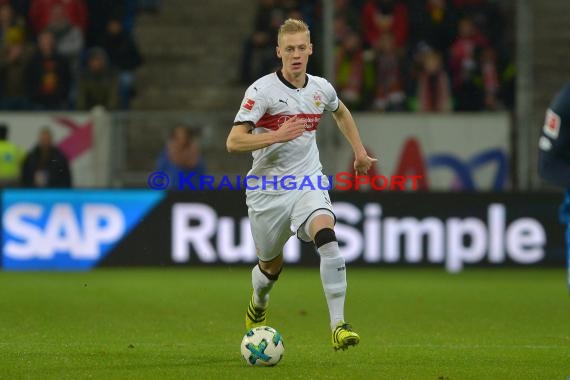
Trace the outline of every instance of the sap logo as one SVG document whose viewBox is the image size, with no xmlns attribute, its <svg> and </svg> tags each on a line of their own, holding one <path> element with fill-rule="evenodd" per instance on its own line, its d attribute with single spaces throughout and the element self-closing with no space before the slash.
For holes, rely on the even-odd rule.
<svg viewBox="0 0 570 380">
<path fill-rule="evenodd" d="M 114 243 L 122 237 L 126 229 L 125 217 L 119 208 L 109 204 L 93 203 L 85 203 L 75 209 L 70 203 L 55 203 L 51 208 L 33 203 L 25 203 L 19 202 L 6 209 L 3 216 L 4 234 L 4 256 L 19 260 L 25 260 L 36 259 L 49 260 L 54 258 L 56 254 L 68 254 L 72 259 L 87 260 L 99 259 L 102 252 L 101 246 Z"/>
</svg>

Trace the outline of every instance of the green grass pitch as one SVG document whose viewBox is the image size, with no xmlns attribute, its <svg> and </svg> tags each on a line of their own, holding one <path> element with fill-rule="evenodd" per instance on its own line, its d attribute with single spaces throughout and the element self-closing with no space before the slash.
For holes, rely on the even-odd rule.
<svg viewBox="0 0 570 380">
<path fill-rule="evenodd" d="M 271 368 L 249 367 L 240 356 L 239 344 L 244 333 L 244 312 L 250 297 L 250 269 L 225 267 L 194 269 L 129 269 L 97 270 L 85 273 L 0 273 L 0 379 L 245 379 L 249 378 L 300 379 L 565 379 L 570 378 L 570 298 L 566 286 L 566 272 L 560 269 L 469 269 L 453 276 L 438 269 L 374 269 L 348 268 L 349 289 L 346 307 L 347 318 L 361 335 L 361 345 L 343 352 L 334 352 L 331 346 L 326 305 L 317 268 L 286 268 L 272 294 L 269 324 L 282 332 L 285 344 L 285 356 L 278 366 Z"/>
</svg>

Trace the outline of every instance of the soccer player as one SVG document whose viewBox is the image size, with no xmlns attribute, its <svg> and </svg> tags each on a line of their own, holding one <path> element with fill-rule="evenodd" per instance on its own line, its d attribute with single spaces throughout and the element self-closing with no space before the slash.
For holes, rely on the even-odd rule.
<svg viewBox="0 0 570 380">
<path fill-rule="evenodd" d="M 546 117 L 539 141 L 539 173 L 542 178 L 556 185 L 566 188 L 563 202 L 560 208 L 560 221 L 567 226 L 566 238 L 567 242 L 568 272 L 568 288 L 570 291 L 570 81 L 562 89 L 554 98 L 546 112 Z"/>
<path fill-rule="evenodd" d="M 375 160 L 367 155 L 350 112 L 338 98 L 335 90 L 327 80 L 306 73 L 308 60 L 313 51 L 308 27 L 302 20 L 287 19 L 280 27 L 278 32 L 276 52 L 282 63 L 282 69 L 256 80 L 246 91 L 244 99 L 227 139 L 228 152 L 253 152 L 253 165 L 248 175 L 260 177 L 258 190 L 250 190 L 257 185 L 248 180 L 246 200 L 256 251 L 259 261 L 252 271 L 253 294 L 246 312 L 245 323 L 247 329 L 267 324 L 267 311 L 270 291 L 279 277 L 283 264 L 283 248 L 288 239 L 295 233 L 299 239 L 313 242 L 320 257 L 320 270 L 322 283 L 329 310 L 332 333 L 332 342 L 334 350 L 345 349 L 359 343 L 359 336 L 344 319 L 344 304 L 347 285 L 345 261 L 340 252 L 334 230 L 335 219 L 328 192 L 317 187 L 319 177 L 324 179 L 316 142 L 316 131 L 323 112 L 331 110 L 339 128 L 351 145 L 355 155 L 354 167 L 356 174 L 365 175 Z M 267 183 L 263 186 L 262 178 L 281 178 L 292 175 L 297 181 L 309 175 L 315 190 L 309 188 L 289 190 Z"/>
</svg>

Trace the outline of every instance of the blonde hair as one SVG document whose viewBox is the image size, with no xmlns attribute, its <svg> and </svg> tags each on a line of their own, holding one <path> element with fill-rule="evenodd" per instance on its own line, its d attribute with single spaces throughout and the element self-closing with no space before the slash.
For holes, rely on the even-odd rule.
<svg viewBox="0 0 570 380">
<path fill-rule="evenodd" d="M 308 25 L 304 21 L 296 19 L 289 18 L 281 25 L 279 29 L 277 38 L 279 43 L 282 35 L 287 34 L 292 34 L 301 32 L 305 32 L 310 41 L 310 33 Z"/>
</svg>

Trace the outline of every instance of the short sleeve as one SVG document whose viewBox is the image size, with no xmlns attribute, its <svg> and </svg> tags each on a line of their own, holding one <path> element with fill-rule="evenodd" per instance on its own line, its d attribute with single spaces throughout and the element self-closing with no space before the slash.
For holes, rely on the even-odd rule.
<svg viewBox="0 0 570 380">
<path fill-rule="evenodd" d="M 247 89 L 239 110 L 234 120 L 234 125 L 242 123 L 246 123 L 255 125 L 266 112 L 267 106 L 267 102 L 261 90 L 254 84 Z"/>
<path fill-rule="evenodd" d="M 544 123 L 542 130 L 543 137 L 558 146 L 559 140 L 561 129 L 561 117 L 553 110 L 550 108 L 547 109 Z M 551 150 L 549 149 L 542 149 L 545 150 Z"/>
<path fill-rule="evenodd" d="M 570 125 L 568 122 L 568 110 L 570 106 L 570 86 L 567 86 L 553 101 L 547 110 L 539 141 L 538 171 L 540 176 L 544 179 L 554 184 L 566 187 L 570 186 Z"/>
<path fill-rule="evenodd" d="M 327 111 L 334 112 L 338 110 L 339 106 L 339 100 L 336 91 L 332 85 L 329 81 L 325 80 L 324 91 L 326 99 L 325 110 Z"/>
<path fill-rule="evenodd" d="M 546 150 L 550 150 L 554 153 L 568 158 L 568 150 L 570 146 L 570 84 L 567 84 L 557 95 L 553 100 L 546 112 L 544 124 L 542 130 L 542 136 L 548 139 L 552 145 L 552 149 L 544 149 L 541 145 L 541 149 Z"/>
</svg>

